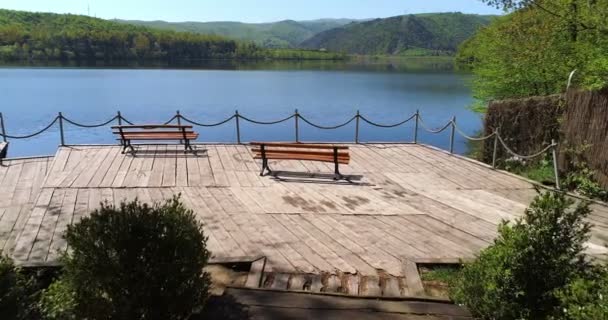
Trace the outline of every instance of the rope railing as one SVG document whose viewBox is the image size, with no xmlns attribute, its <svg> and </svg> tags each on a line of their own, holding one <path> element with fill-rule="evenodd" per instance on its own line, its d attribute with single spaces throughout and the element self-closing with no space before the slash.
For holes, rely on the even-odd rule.
<svg viewBox="0 0 608 320">
<path fill-rule="evenodd" d="M 112 122 L 116 121 L 117 120 L 119 116 L 118 115 L 102 123 L 98 124 L 86 124 L 78 123 L 64 116 L 62 116 L 63 120 L 75 126 L 83 128 L 96 128 L 106 126 Z"/>
<path fill-rule="evenodd" d="M 355 120 L 357 116 L 356 115 L 351 118 L 345 122 L 344 123 L 332 126 L 324 126 L 316 124 L 313 123 L 304 117 L 300 115 L 299 114 L 299 118 L 309 125 L 316 128 L 326 130 L 334 130 L 345 126 L 349 124 Z"/>
<path fill-rule="evenodd" d="M 239 114 L 238 117 L 248 122 L 260 125 L 272 125 L 281 123 L 289 120 L 297 116 L 296 115 L 296 114 L 291 115 L 282 119 L 274 121 L 266 121 L 254 120 L 252 119 Z"/>
<path fill-rule="evenodd" d="M 470 136 L 457 126 L 455 117 L 439 128 L 433 129 L 428 126 L 420 115 L 419 111 L 403 120 L 392 124 L 384 124 L 373 121 L 358 112 L 346 121 L 336 125 L 323 125 L 315 123 L 302 115 L 296 110 L 293 114 L 284 118 L 272 121 L 264 121 L 250 118 L 240 114 L 238 110 L 232 115 L 223 120 L 213 123 L 204 123 L 196 121 L 184 116 L 178 110 L 175 115 L 163 123 L 169 124 L 177 120 L 177 124 L 182 124 L 182 121 L 199 127 L 214 127 L 223 125 L 235 119 L 235 127 L 237 135 L 237 142 L 241 144 L 241 136 L 240 119 L 258 125 L 274 125 L 294 119 L 295 133 L 295 141 L 299 143 L 299 120 L 315 128 L 323 130 L 333 130 L 344 127 L 355 121 L 355 143 L 360 143 L 359 138 L 360 125 L 361 121 L 378 128 L 393 128 L 401 126 L 415 119 L 414 138 L 414 143 L 418 143 L 418 135 L 420 127 L 425 131 L 431 134 L 439 134 L 450 128 L 449 152 L 454 154 L 454 142 L 456 133 L 465 139 L 471 141 L 484 141 L 494 137 L 494 147 L 491 167 L 496 168 L 497 152 L 499 145 L 510 154 L 521 159 L 532 159 L 544 155 L 550 150 L 552 154 L 557 188 L 559 189 L 559 178 L 557 174 L 557 143 L 553 142 L 538 152 L 528 155 L 522 155 L 517 153 L 510 148 L 501 136 L 498 128 L 486 136 L 476 137 Z M 28 135 L 9 135 L 6 130 L 3 116 L 0 112 L 0 135 L 5 143 L 9 139 L 28 139 L 39 135 L 51 129 L 55 124 L 59 125 L 61 145 L 66 145 L 64 131 L 64 123 L 85 129 L 103 127 L 117 121 L 118 125 L 126 124 L 133 125 L 134 123 L 122 116 L 120 112 L 109 120 L 95 124 L 86 124 L 77 122 L 65 116 L 60 112 L 49 124 L 42 129 Z"/>
<path fill-rule="evenodd" d="M 363 116 L 358 114 L 358 115 L 361 119 L 362 120 L 371 125 L 376 127 L 387 128 L 392 128 L 400 126 L 404 124 L 417 117 L 418 117 L 418 113 L 417 113 L 415 114 L 414 114 L 410 117 L 400 122 L 393 124 L 388 125 L 384 124 L 380 124 L 372 121 Z"/>
</svg>

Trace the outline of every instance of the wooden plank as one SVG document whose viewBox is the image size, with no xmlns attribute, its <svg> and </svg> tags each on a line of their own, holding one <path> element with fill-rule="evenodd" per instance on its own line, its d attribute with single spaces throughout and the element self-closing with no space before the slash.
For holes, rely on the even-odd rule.
<svg viewBox="0 0 608 320">
<path fill-rule="evenodd" d="M 163 168 L 162 183 L 162 187 L 172 187 L 176 186 L 176 179 L 177 159 L 175 155 L 170 153 L 174 153 L 177 151 L 177 147 L 171 145 L 167 147 L 167 152 L 164 156 Z"/>
<path fill-rule="evenodd" d="M 155 145 L 146 147 L 148 153 L 144 155 L 140 155 L 140 157 L 144 157 L 144 160 L 139 172 L 135 185 L 139 187 L 148 187 L 149 183 L 152 173 L 154 162 L 156 157 L 156 153 L 158 146 Z"/>
<path fill-rule="evenodd" d="M 176 156 L 176 180 L 175 185 L 178 186 L 188 186 L 189 169 L 187 165 L 186 157 L 190 156 L 186 154 L 179 154 L 177 155 Z"/>
<path fill-rule="evenodd" d="M 413 262 L 409 261 L 405 261 L 403 265 L 403 272 L 405 276 L 405 280 L 409 293 L 414 296 L 421 296 L 425 295 L 425 291 L 418 271 L 417 265 Z"/>
<path fill-rule="evenodd" d="M 293 254 L 293 260 L 291 261 L 298 269 L 307 273 L 316 273 L 319 271 L 332 271 L 334 268 L 319 255 L 308 246 L 302 242 L 278 221 L 275 219 L 274 215 L 258 215 L 261 219 L 265 220 L 268 225 L 273 229 L 280 238 L 279 239 L 287 246 L 291 247 L 298 255 Z M 304 261 L 300 261 L 300 257 L 304 259 Z"/>
<path fill-rule="evenodd" d="M 48 255 L 52 239 L 59 217 L 66 189 L 57 189 L 54 193 L 49 205 L 45 210 L 44 216 L 40 224 L 37 235 L 33 241 L 33 247 L 28 259 L 31 261 L 45 261 Z"/>
<path fill-rule="evenodd" d="M 266 261 L 266 258 L 262 258 L 252 262 L 245 285 L 245 287 L 252 288 L 259 288 L 261 285 L 262 278 Z"/>
<path fill-rule="evenodd" d="M 292 274 L 289 280 L 288 286 L 288 290 L 291 291 L 303 291 L 305 286 L 307 282 L 306 276 L 305 275 L 297 274 Z"/>
<path fill-rule="evenodd" d="M 34 243 L 41 228 L 47 208 L 53 197 L 55 189 L 49 188 L 43 188 L 36 202 L 36 205 L 30 215 L 22 232 L 17 239 L 13 255 L 14 260 L 23 261 L 28 260 L 28 259 L 33 248 Z"/>
<path fill-rule="evenodd" d="M 308 231 L 308 232 L 338 255 L 342 259 L 354 268 L 358 273 L 365 274 L 376 274 L 376 269 L 360 257 L 358 253 L 364 251 L 364 250 L 346 238 L 340 235 L 332 228 L 316 220 L 311 216 L 298 215 L 298 216 L 291 215 L 288 217 Z"/>
<path fill-rule="evenodd" d="M 286 290 L 288 286 L 289 278 L 290 275 L 285 273 L 275 273 L 277 274 L 273 274 L 273 281 L 270 287 L 271 289 L 280 290 Z"/>
<path fill-rule="evenodd" d="M 226 176 L 225 171 L 220 160 L 220 157 L 217 150 L 216 146 L 211 146 L 211 144 L 208 148 L 208 157 L 211 169 L 215 183 L 215 185 L 220 186 L 229 186 L 228 178 Z"/>
<path fill-rule="evenodd" d="M 128 187 L 137 187 L 137 182 L 141 173 L 143 166 L 146 154 L 142 157 L 140 152 L 140 155 L 135 155 L 131 156 L 132 158 L 131 164 L 126 172 L 124 180 L 121 186 Z M 148 153 L 148 146 L 140 146 L 141 151 Z"/>
<path fill-rule="evenodd" d="M 186 158 L 186 165 L 188 170 L 187 179 L 187 186 L 193 187 L 191 186 L 199 187 L 203 185 L 202 183 L 200 167 L 199 168 L 198 158 L 200 158 L 196 155 L 192 155 L 187 157 Z"/>
<path fill-rule="evenodd" d="M 156 151 L 154 155 L 154 159 L 151 170 L 150 177 L 147 184 L 148 187 L 158 187 L 162 186 L 163 176 L 163 171 L 165 167 L 164 162 L 167 161 L 166 156 L 167 146 L 161 145 L 162 146 L 157 146 Z"/>
<path fill-rule="evenodd" d="M 329 248 L 317 239 L 312 236 L 308 231 L 297 224 L 287 215 L 286 214 L 275 215 L 275 219 L 280 222 L 283 226 L 297 236 L 300 242 L 308 246 L 318 254 L 330 267 L 320 268 L 321 271 L 331 272 L 334 271 L 339 271 L 345 273 L 355 273 L 358 271 L 346 262 L 339 256 Z"/>
<path fill-rule="evenodd" d="M 376 276 L 365 276 L 361 278 L 360 283 L 361 281 L 360 286 L 359 295 L 364 296 L 371 296 L 376 297 L 381 296 L 382 293 L 381 290 L 379 282 L 379 278 Z"/>
<path fill-rule="evenodd" d="M 53 162 L 46 180 L 44 185 L 50 187 L 57 186 L 60 181 L 56 181 L 61 179 L 61 175 L 68 159 L 71 149 L 64 147 L 60 147 L 57 152 L 53 160 Z"/>
<path fill-rule="evenodd" d="M 78 189 L 76 198 L 73 217 L 71 223 L 77 223 L 84 217 L 90 215 L 89 207 L 90 193 L 97 190 L 93 189 L 86 189 Z"/>
<path fill-rule="evenodd" d="M 56 262 L 59 258 L 67 249 L 67 243 L 63 236 L 68 226 L 72 221 L 75 209 L 78 189 L 67 189 L 63 200 L 57 221 L 51 240 L 50 245 L 49 252 L 46 258 L 46 262 Z"/>
<path fill-rule="evenodd" d="M 374 243 L 370 238 L 360 235 L 360 233 L 364 228 L 354 230 L 352 225 L 349 226 L 344 224 L 338 217 L 331 217 L 331 215 L 324 215 L 322 216 L 317 216 L 316 220 L 321 221 L 327 225 L 331 225 L 331 227 L 337 234 L 336 240 L 341 237 L 351 239 L 346 244 L 364 260 L 377 269 L 383 269 L 390 274 L 395 275 L 400 275 L 401 271 L 401 264 L 400 257 L 396 257 L 392 254 L 399 256 L 399 253 L 389 252 L 382 247 Z M 307 220 L 311 221 L 312 218 L 307 214 Z"/>
<path fill-rule="evenodd" d="M 108 168 L 106 172 L 101 179 L 99 184 L 94 187 L 111 187 L 121 166 L 122 166 L 123 161 L 129 161 L 130 158 L 127 155 L 120 153 L 120 148 L 119 151 L 116 155 L 111 164 Z"/>
<path fill-rule="evenodd" d="M 111 185 L 112 187 L 116 188 L 120 187 L 124 187 L 124 182 L 127 175 L 129 171 L 129 169 L 134 159 L 134 157 L 129 155 L 124 155 L 124 159 L 121 164 Z"/>
<path fill-rule="evenodd" d="M 111 164 L 111 160 L 108 160 L 108 157 L 116 156 L 111 148 L 98 148 L 100 149 L 88 151 L 92 154 L 83 160 L 82 161 L 84 166 L 79 169 L 80 173 L 76 178 L 72 180 L 69 186 L 76 187 L 87 187 L 98 173 L 99 171 L 103 171 L 105 169 Z M 98 179 L 96 183 L 98 183 Z"/>
<path fill-rule="evenodd" d="M 392 277 L 388 277 L 384 280 L 384 284 L 382 287 L 382 296 L 391 297 L 400 297 L 401 295 L 401 291 L 399 285 L 399 279 L 391 276 Z"/>
</svg>

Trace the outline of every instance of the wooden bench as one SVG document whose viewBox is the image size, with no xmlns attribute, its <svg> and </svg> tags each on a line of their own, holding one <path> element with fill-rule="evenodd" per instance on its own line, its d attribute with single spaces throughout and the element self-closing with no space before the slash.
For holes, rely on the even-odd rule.
<svg viewBox="0 0 608 320">
<path fill-rule="evenodd" d="M 198 134 L 193 131 L 191 125 L 171 125 L 149 124 L 144 125 L 128 125 L 112 126 L 113 133 L 119 136 L 118 140 L 121 141 L 123 148 L 123 153 L 129 148 L 133 154 L 135 150 L 131 142 L 134 141 L 159 141 L 168 140 L 183 141 L 185 152 L 189 151 L 194 151 L 190 141 L 198 138 Z"/>
<path fill-rule="evenodd" d="M 0 142 L 0 165 L 2 165 L 2 160 L 6 158 L 7 156 L 8 151 L 8 147 L 9 143 L 7 142 Z"/>
<path fill-rule="evenodd" d="M 293 160 L 316 161 L 334 163 L 335 168 L 334 175 L 334 179 L 342 179 L 343 177 L 339 170 L 339 164 L 349 164 L 350 157 L 347 146 L 341 146 L 326 144 L 285 143 L 277 142 L 251 142 L 254 159 L 262 159 L 262 169 L 259 175 L 263 176 L 266 170 L 270 173 L 273 173 L 268 164 L 268 160 Z"/>
</svg>

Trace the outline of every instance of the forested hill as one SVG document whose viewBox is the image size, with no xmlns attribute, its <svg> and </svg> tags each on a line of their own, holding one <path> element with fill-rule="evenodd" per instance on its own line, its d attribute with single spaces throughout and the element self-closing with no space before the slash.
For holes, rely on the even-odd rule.
<svg viewBox="0 0 608 320">
<path fill-rule="evenodd" d="M 418 55 L 447 54 L 453 54 L 461 43 L 472 36 L 481 27 L 490 23 L 494 17 L 490 16 L 456 13 L 433 13 L 427 14 L 405 15 L 350 24 L 323 32 L 303 42 L 300 46 L 312 49 L 326 49 L 331 51 L 344 52 L 356 54 Z"/>
<path fill-rule="evenodd" d="M 302 42 L 321 32 L 348 24 L 356 20 L 351 19 L 318 19 L 320 20 L 300 21 L 287 20 L 270 23 L 252 23 L 230 22 L 177 22 L 155 21 L 125 20 L 114 20 L 118 22 L 139 25 L 168 30 L 206 34 L 214 34 L 243 41 L 251 41 L 261 46 L 269 48 L 291 48 L 296 47 Z"/>
<path fill-rule="evenodd" d="M 79 15 L 25 12 L 0 9 L 0 61 L 77 61 L 86 62 L 97 61 L 114 62 L 140 60 L 159 60 L 171 62 L 185 62 L 206 59 L 264 58 L 285 59 L 335 59 L 343 56 L 315 51 L 268 50 L 249 43 L 242 43 L 216 35 L 205 35 L 193 33 L 162 30 L 126 24 Z"/>
</svg>

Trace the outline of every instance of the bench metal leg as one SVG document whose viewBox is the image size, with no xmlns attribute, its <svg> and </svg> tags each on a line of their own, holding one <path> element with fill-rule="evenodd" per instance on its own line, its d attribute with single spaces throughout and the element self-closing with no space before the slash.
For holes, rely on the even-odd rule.
<svg viewBox="0 0 608 320">
<path fill-rule="evenodd" d="M 129 150 L 130 148 L 130 152 L 133 156 L 136 153 L 134 147 L 132 145 L 130 140 L 126 140 L 124 145 L 122 153 L 124 154 L 128 147 Z"/>
<path fill-rule="evenodd" d="M 343 178 L 342 174 L 339 171 L 338 151 L 338 150 L 337 146 L 336 148 L 335 146 L 333 149 L 333 156 L 335 168 L 335 172 L 334 180 L 339 180 Z"/>
<path fill-rule="evenodd" d="M 262 162 L 262 169 L 260 173 L 260 176 L 264 176 L 264 172 L 267 170 L 269 174 L 272 174 L 272 170 L 269 168 L 268 161 L 267 159 L 263 159 Z"/>
<path fill-rule="evenodd" d="M 340 180 L 344 178 L 344 176 L 340 173 L 339 168 L 339 164 L 337 161 L 335 164 L 335 173 L 334 180 Z"/>
<path fill-rule="evenodd" d="M 122 142 L 123 148 L 121 153 L 124 154 L 129 147 L 130 146 L 130 142 L 127 140 L 122 140 Z"/>
<path fill-rule="evenodd" d="M 189 150 L 194 153 L 195 152 L 190 142 L 190 140 L 185 140 L 184 143 L 184 153 L 187 153 L 188 151 Z"/>
</svg>

